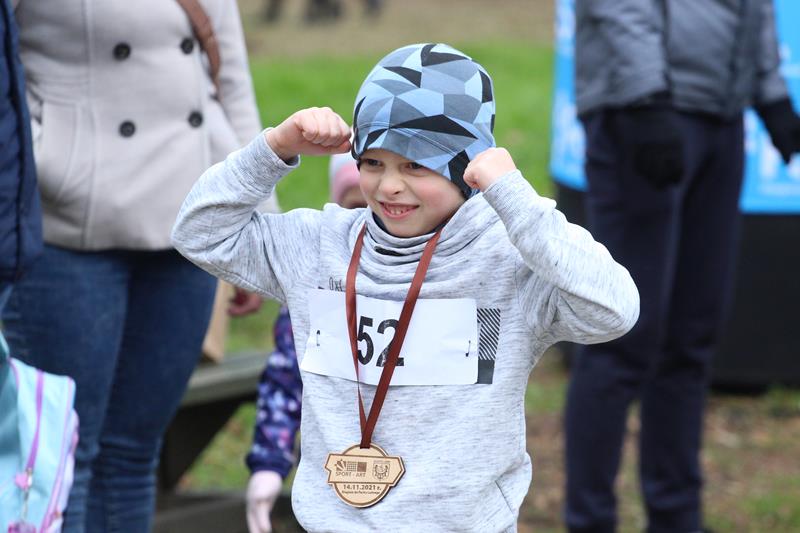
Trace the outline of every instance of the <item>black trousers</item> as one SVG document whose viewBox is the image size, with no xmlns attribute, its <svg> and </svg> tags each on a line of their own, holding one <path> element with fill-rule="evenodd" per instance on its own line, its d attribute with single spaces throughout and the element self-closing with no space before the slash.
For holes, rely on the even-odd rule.
<svg viewBox="0 0 800 533">
<path fill-rule="evenodd" d="M 566 411 L 567 525 L 571 531 L 612 532 L 616 526 L 614 483 L 620 463 L 628 410 L 634 401 L 640 401 L 639 457 L 641 486 L 647 511 L 649 532 L 697 532 L 702 525 L 700 456 L 703 413 L 711 361 L 730 296 L 739 230 L 738 202 L 743 172 L 743 119 L 727 120 L 696 114 L 681 114 L 680 125 L 685 142 L 685 171 L 678 184 L 661 189 L 655 188 L 633 170 L 632 139 L 626 115 L 617 111 L 602 111 L 584 120 L 587 144 L 586 172 L 588 181 L 587 214 L 591 232 L 631 274 L 640 292 L 641 311 L 638 323 L 627 335 L 613 342 L 579 348 L 572 369 Z"/>
</svg>

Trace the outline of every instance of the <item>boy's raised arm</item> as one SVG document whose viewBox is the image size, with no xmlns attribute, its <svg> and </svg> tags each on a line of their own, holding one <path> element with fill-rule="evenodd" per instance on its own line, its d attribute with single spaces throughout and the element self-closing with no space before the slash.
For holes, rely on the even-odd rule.
<svg viewBox="0 0 800 533">
<path fill-rule="evenodd" d="M 349 127 L 328 108 L 313 108 L 295 113 L 276 128 L 259 135 L 246 147 L 229 155 L 225 160 L 206 171 L 189 193 L 179 213 L 172 235 L 173 244 L 178 251 L 203 269 L 239 287 L 285 302 L 287 290 L 295 281 L 309 274 L 317 264 L 321 212 L 309 209 L 299 209 L 283 215 L 259 214 L 255 206 L 273 194 L 278 181 L 298 164 L 297 156 L 301 154 L 328 154 L 349 150 Z"/>
<path fill-rule="evenodd" d="M 239 287 L 285 302 L 286 276 L 304 270 L 304 265 L 294 263 L 314 254 L 315 236 L 318 232 L 318 214 L 309 210 L 283 215 L 262 215 L 255 210 L 262 201 L 272 195 L 278 180 L 296 166 L 287 164 L 270 151 L 263 134 L 259 134 L 251 143 L 207 170 L 194 186 L 185 200 L 177 218 L 172 235 L 172 243 L 180 253 L 206 271 Z M 303 242 L 305 254 L 299 254 L 293 249 Z"/>
<path fill-rule="evenodd" d="M 465 174 L 465 181 L 480 188 L 505 225 L 512 243 L 519 251 L 523 262 L 517 270 L 517 284 L 520 304 L 531 327 L 539 338 L 545 338 L 550 342 L 567 340 L 586 344 L 604 342 L 623 335 L 635 324 L 639 313 L 639 298 L 637 289 L 627 270 L 615 261 L 604 246 L 594 240 L 589 232 L 579 226 L 569 223 L 552 200 L 540 197 L 516 168 L 508 152 L 501 148 L 493 148 L 473 159 Z"/>
</svg>

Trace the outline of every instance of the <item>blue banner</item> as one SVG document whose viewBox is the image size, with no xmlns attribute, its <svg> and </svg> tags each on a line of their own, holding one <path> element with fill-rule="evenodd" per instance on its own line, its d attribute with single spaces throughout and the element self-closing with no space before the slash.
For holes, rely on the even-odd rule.
<svg viewBox="0 0 800 533">
<path fill-rule="evenodd" d="M 579 190 L 585 190 L 586 185 L 583 169 L 585 140 L 583 130 L 576 116 L 574 90 L 574 35 L 575 31 L 574 0 L 558 0 L 556 14 L 555 88 L 553 101 L 550 173 L 558 183 Z M 748 110 L 745 117 L 746 133 L 746 160 L 745 175 L 740 202 L 741 211 L 749 213 L 774 214 L 800 213 L 800 156 L 795 156 L 790 165 L 785 166 L 770 141 L 769 136 L 755 113 Z M 796 31 L 797 22 L 800 18 L 800 0 L 774 0 L 782 61 L 781 70 L 789 86 L 796 108 L 800 105 L 800 32 Z"/>
<path fill-rule="evenodd" d="M 582 127 L 577 119 L 576 112 L 574 88 L 574 39 L 575 29 L 574 0 L 558 0 L 556 7 L 555 36 L 555 71 L 552 122 L 550 174 L 559 183 L 578 190 L 585 190 L 586 184 L 583 170 L 585 139 Z"/>
</svg>

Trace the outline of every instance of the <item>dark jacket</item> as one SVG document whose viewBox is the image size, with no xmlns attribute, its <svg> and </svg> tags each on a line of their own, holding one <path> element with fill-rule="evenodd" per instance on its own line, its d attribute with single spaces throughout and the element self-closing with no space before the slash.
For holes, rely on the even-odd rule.
<svg viewBox="0 0 800 533">
<path fill-rule="evenodd" d="M 18 38 L 12 10 L 7 0 L 0 0 L 0 283 L 4 284 L 15 280 L 38 254 L 42 247 L 41 209 L 37 187 L 32 147 L 30 120 L 26 103 L 23 71 L 18 55 Z"/>
<path fill-rule="evenodd" d="M 579 115 L 601 108 L 624 106 L 654 92 L 671 91 L 673 105 L 678 109 L 703 112 L 725 117 L 735 116 L 748 105 L 769 103 L 788 97 L 787 88 L 779 72 L 779 57 L 772 0 L 576 0 L 576 95 Z"/>
</svg>

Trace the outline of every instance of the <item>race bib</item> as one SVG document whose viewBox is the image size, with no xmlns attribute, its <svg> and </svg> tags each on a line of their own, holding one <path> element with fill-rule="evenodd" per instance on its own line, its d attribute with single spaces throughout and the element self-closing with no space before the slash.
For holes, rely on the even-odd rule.
<svg viewBox="0 0 800 533">
<path fill-rule="evenodd" d="M 420 299 L 416 303 L 392 380 L 391 385 L 452 385 L 473 384 L 478 381 L 478 332 L 476 302 L 471 299 Z M 309 293 L 310 326 L 306 349 L 300 368 L 307 372 L 352 380 L 356 379 L 347 326 L 344 292 L 315 289 Z M 357 295 L 357 325 L 359 381 L 377 386 L 404 302 L 383 300 Z"/>
</svg>

